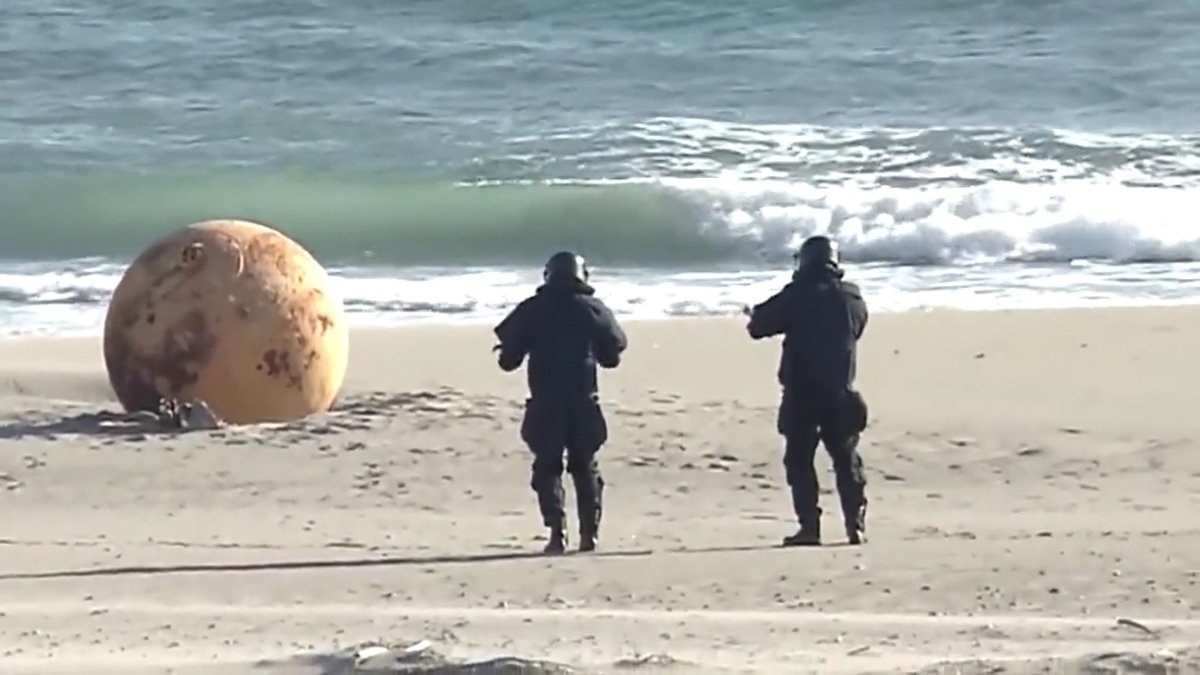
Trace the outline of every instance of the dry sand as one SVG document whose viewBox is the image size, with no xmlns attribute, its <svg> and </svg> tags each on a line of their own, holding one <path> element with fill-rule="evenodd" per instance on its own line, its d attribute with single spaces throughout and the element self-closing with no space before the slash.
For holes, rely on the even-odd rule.
<svg viewBox="0 0 1200 675">
<path fill-rule="evenodd" d="M 332 659 L 287 660 L 369 641 L 430 639 L 441 652 L 463 659 L 503 654 L 549 659 L 612 673 L 618 660 L 664 654 L 683 672 L 1062 672 L 1144 665 L 1142 672 L 1200 672 L 1200 428 L 1197 347 L 1200 308 L 1157 309 L 879 315 L 872 319 L 863 347 L 860 379 L 874 418 L 863 447 L 871 484 L 870 544 L 843 547 L 829 462 L 821 455 L 828 544 L 822 549 L 779 549 L 776 542 L 793 529 L 774 427 L 777 341 L 750 343 L 740 318 L 634 324 L 626 364 L 602 383 L 613 439 L 601 456 L 609 487 L 600 553 L 552 559 L 539 556 L 542 534 L 528 480 L 528 454 L 516 438 L 524 374 L 504 375 L 494 365 L 489 327 L 424 327 L 355 333 L 349 383 L 338 411 L 294 425 L 151 434 L 96 416 L 114 410 L 96 340 L 11 340 L 0 351 L 0 672 L 348 673 Z"/>
</svg>

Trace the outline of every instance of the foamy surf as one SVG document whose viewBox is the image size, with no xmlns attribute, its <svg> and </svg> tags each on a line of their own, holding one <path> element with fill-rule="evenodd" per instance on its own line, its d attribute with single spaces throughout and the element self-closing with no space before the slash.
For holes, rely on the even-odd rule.
<svg viewBox="0 0 1200 675">
<path fill-rule="evenodd" d="M 213 217 L 241 217 L 274 224 L 308 248 L 331 270 L 355 322 L 387 325 L 412 321 L 484 321 L 499 317 L 536 285 L 541 262 L 554 250 L 575 248 L 595 264 L 599 291 L 623 315 L 642 318 L 723 315 L 764 297 L 787 280 L 790 253 L 807 235 L 827 234 L 840 241 L 846 261 L 879 312 L 941 307 L 968 309 L 1183 303 L 1199 300 L 1200 226 L 1200 137 L 1189 135 L 1107 135 L 1050 129 L 833 127 L 734 123 L 690 118 L 650 118 L 641 121 L 546 129 L 540 134 L 509 135 L 475 165 L 470 177 L 422 179 L 410 173 L 281 171 L 247 167 L 208 173 L 153 172 L 142 175 L 32 171 L 0 177 L 0 315 L 8 332 L 97 332 L 112 289 L 129 258 L 168 228 Z"/>
<path fill-rule="evenodd" d="M 711 237 L 757 242 L 765 259 L 777 259 L 795 248 L 803 238 L 817 232 L 834 236 L 842 245 L 844 254 L 853 261 L 911 264 L 942 264 L 1017 261 L 1060 262 L 1099 260 L 1114 262 L 1186 262 L 1200 259 L 1200 226 L 1192 216 L 1200 207 L 1200 191 L 1194 189 L 1126 186 L 1087 181 L 1050 184 L 1034 184 L 996 181 L 974 186 L 923 185 L 909 188 L 847 185 L 822 186 L 786 181 L 743 181 L 735 179 L 705 178 L 660 181 L 670 190 L 707 211 L 702 228 Z"/>
<path fill-rule="evenodd" d="M 894 312 L 945 308 L 976 310 L 1189 304 L 1200 302 L 1196 281 L 1200 276 L 1200 263 L 1150 263 L 1134 265 L 1078 262 L 1073 264 L 1053 263 L 929 265 L 848 264 L 848 275 L 863 286 L 874 312 Z M 540 269 L 534 266 L 491 269 L 331 267 L 333 287 L 342 295 L 352 324 L 363 326 L 388 326 L 416 322 L 485 322 L 498 319 L 540 283 Z M 787 268 L 684 270 L 609 268 L 600 266 L 593 277 L 599 294 L 623 317 L 645 319 L 678 317 L 737 316 L 743 304 L 761 301 L 789 280 Z M 91 263 L 81 271 L 0 275 L 0 320 L 9 335 L 64 334 L 99 334 L 109 297 L 121 274 L 120 265 Z"/>
</svg>

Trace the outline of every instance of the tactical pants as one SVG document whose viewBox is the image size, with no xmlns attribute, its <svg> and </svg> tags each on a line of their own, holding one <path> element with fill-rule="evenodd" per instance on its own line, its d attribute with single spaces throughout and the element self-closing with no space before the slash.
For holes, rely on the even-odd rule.
<svg viewBox="0 0 1200 675">
<path fill-rule="evenodd" d="M 572 476 L 575 489 L 580 531 L 585 534 L 597 535 L 601 518 L 604 481 L 595 456 L 607 440 L 607 423 L 596 398 L 587 397 L 574 400 L 544 400 L 533 398 L 527 400 L 520 435 L 533 454 L 531 487 L 536 494 L 544 524 L 550 528 L 565 529 L 564 491 L 561 483 L 566 451 L 566 471 Z"/>
<path fill-rule="evenodd" d="M 844 521 L 847 527 L 862 526 L 867 503 L 865 474 L 858 448 L 861 433 L 866 425 L 866 404 L 857 392 L 847 391 L 802 394 L 785 391 L 779 412 L 778 430 L 785 438 L 784 466 L 795 513 L 802 527 L 818 528 L 822 511 L 819 505 L 819 483 L 814 464 L 817 445 L 822 444 L 832 460 Z"/>
</svg>

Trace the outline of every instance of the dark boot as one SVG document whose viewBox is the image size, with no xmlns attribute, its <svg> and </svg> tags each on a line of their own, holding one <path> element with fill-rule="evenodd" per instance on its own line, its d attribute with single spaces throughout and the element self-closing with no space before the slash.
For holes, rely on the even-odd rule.
<svg viewBox="0 0 1200 675">
<path fill-rule="evenodd" d="M 591 552 L 596 550 L 598 539 L 598 534 L 593 531 L 585 529 L 581 529 L 581 537 L 579 545 L 579 552 Z"/>
<path fill-rule="evenodd" d="M 821 518 L 823 511 L 818 504 L 815 480 L 811 482 L 805 476 L 805 480 L 794 480 L 790 486 L 791 495 L 794 512 L 800 524 L 799 530 L 783 539 L 783 546 L 821 546 Z"/>
<path fill-rule="evenodd" d="M 851 511 L 850 515 L 846 517 L 845 527 L 848 541 L 851 545 L 859 545 L 866 542 L 866 517 L 867 507 L 865 501 L 861 505 Z"/>
<path fill-rule="evenodd" d="M 796 533 L 784 537 L 782 543 L 783 547 L 812 546 L 821 546 L 821 536 L 820 519 L 802 521 L 799 529 Z"/>
<path fill-rule="evenodd" d="M 549 539 L 544 548 L 544 553 L 548 555 L 561 555 L 565 553 L 568 544 L 566 534 L 562 527 L 551 527 Z"/>
</svg>

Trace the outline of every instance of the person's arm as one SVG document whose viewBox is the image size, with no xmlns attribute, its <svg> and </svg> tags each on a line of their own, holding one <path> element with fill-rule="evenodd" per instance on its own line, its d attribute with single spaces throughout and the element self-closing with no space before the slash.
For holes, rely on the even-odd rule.
<svg viewBox="0 0 1200 675">
<path fill-rule="evenodd" d="M 848 302 L 852 332 L 856 340 L 862 337 L 869 319 L 869 313 L 867 305 L 862 296 L 861 290 L 856 284 L 844 282 L 843 287 Z"/>
<path fill-rule="evenodd" d="M 593 324 L 592 337 L 593 349 L 597 362 L 601 367 L 610 369 L 615 368 L 620 364 L 621 356 L 628 346 L 628 340 L 626 335 L 612 311 L 600 299 L 595 299 L 592 305 Z"/>
<path fill-rule="evenodd" d="M 519 304 L 495 327 L 494 332 L 500 343 L 493 349 L 498 352 L 498 365 L 504 372 L 510 372 L 520 367 L 528 353 L 531 316 L 531 300 L 526 300 Z"/>
<path fill-rule="evenodd" d="M 785 288 L 750 310 L 750 318 L 747 325 L 747 330 L 751 338 L 757 340 L 782 334 L 787 330 L 789 305 L 788 298 L 788 287 Z"/>
</svg>

